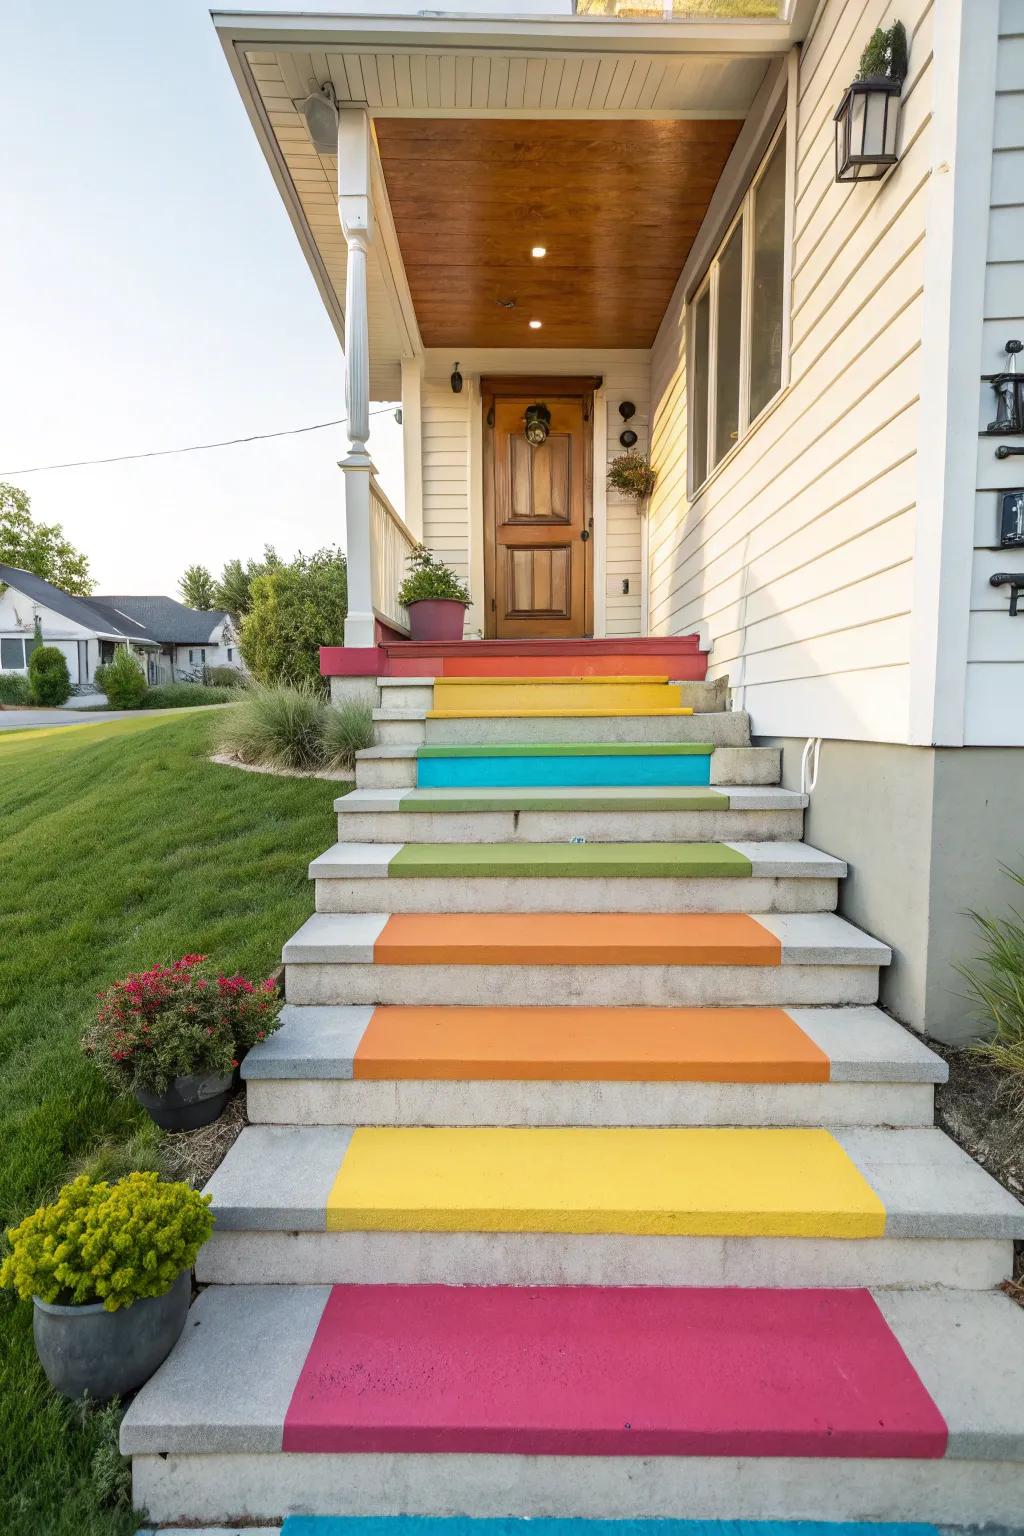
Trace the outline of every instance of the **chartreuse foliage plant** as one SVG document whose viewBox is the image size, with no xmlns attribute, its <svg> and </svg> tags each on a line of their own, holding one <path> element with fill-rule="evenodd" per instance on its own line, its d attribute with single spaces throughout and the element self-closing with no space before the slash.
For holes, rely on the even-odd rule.
<svg viewBox="0 0 1024 1536">
<path fill-rule="evenodd" d="M 141 707 L 147 691 L 147 682 L 142 668 L 127 647 L 119 646 L 110 662 L 97 669 L 95 680 L 106 696 L 109 706 L 116 709 L 135 709 Z"/>
<path fill-rule="evenodd" d="M 30 653 L 28 666 L 30 699 L 37 705 L 53 707 L 63 704 L 71 693 L 71 683 L 67 662 L 62 652 L 54 646 L 38 645 Z"/>
<path fill-rule="evenodd" d="M 0 1269 L 0 1286 L 14 1289 L 24 1301 L 33 1297 L 62 1306 L 101 1303 L 107 1311 L 116 1311 L 140 1299 L 165 1295 L 183 1269 L 190 1268 L 214 1224 L 209 1208 L 211 1196 L 197 1193 L 186 1184 L 161 1182 L 156 1173 L 136 1172 L 115 1183 L 92 1183 L 84 1174 L 65 1186 L 52 1204 L 42 1206 L 7 1233 L 12 1250 Z"/>
<path fill-rule="evenodd" d="M 422 544 L 418 544 L 407 558 L 410 569 L 398 593 L 398 601 L 405 608 L 416 602 L 427 600 L 450 600 L 468 606 L 471 600 L 468 586 L 461 581 L 454 571 Z"/>
</svg>

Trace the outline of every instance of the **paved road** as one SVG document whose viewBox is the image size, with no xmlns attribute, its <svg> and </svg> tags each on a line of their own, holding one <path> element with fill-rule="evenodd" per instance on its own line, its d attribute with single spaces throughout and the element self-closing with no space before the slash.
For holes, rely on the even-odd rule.
<svg viewBox="0 0 1024 1536">
<path fill-rule="evenodd" d="M 0 731 L 59 726 L 87 725 L 139 715 L 140 711 L 97 711 L 93 712 L 71 709 L 56 709 L 36 708 L 14 709 L 0 709 Z"/>
</svg>

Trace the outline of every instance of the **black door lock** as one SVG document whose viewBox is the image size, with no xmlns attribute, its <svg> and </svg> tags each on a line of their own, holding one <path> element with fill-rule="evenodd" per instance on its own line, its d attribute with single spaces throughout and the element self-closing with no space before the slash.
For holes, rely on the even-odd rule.
<svg viewBox="0 0 1024 1536">
<path fill-rule="evenodd" d="M 583 529 L 580 534 L 581 540 L 585 542 L 590 539 L 590 533 L 588 529 Z"/>
<path fill-rule="evenodd" d="M 1017 617 L 1019 595 L 1024 586 L 1024 572 L 1004 572 L 993 574 L 989 579 L 989 585 L 997 588 L 1004 585 L 1010 585 L 1010 595 L 1009 616 Z"/>
</svg>

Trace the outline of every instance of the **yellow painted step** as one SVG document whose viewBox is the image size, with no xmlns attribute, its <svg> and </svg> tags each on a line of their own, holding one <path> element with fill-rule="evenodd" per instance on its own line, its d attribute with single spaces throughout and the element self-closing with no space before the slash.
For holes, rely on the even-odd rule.
<svg viewBox="0 0 1024 1536">
<path fill-rule="evenodd" d="M 513 715 L 524 713 L 634 713 L 680 709 L 682 702 L 680 688 L 669 684 L 663 677 L 612 678 L 540 679 L 442 678 L 435 680 L 432 713 L 439 716 L 480 714 Z"/>
<path fill-rule="evenodd" d="M 346 1150 L 327 1203 L 326 1230 L 562 1232 L 654 1235 L 867 1238 L 884 1234 L 886 1213 L 881 1201 L 838 1141 L 828 1131 L 815 1129 L 643 1128 L 400 1128 L 356 1128 Z"/>
<path fill-rule="evenodd" d="M 670 708 L 606 707 L 590 708 L 554 707 L 524 708 L 428 710 L 426 718 L 436 719 L 499 718 L 518 718 L 643 717 L 688 716 L 694 714 L 691 707 Z"/>
</svg>

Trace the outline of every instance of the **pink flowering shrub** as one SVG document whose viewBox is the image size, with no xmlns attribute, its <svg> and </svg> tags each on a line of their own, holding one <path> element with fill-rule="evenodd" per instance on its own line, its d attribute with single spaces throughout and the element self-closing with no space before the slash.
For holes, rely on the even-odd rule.
<svg viewBox="0 0 1024 1536">
<path fill-rule="evenodd" d="M 203 955 L 189 954 L 167 967 L 158 965 L 115 982 L 99 995 L 96 1021 L 83 1040 L 83 1049 L 95 1062 L 106 1079 L 118 1090 L 130 1093 L 140 1089 L 156 1094 L 164 1093 L 176 1077 L 194 1074 L 228 1075 L 251 1047 L 278 1028 L 281 1003 L 272 977 L 256 984 L 239 975 L 227 977 L 212 973 Z"/>
</svg>

